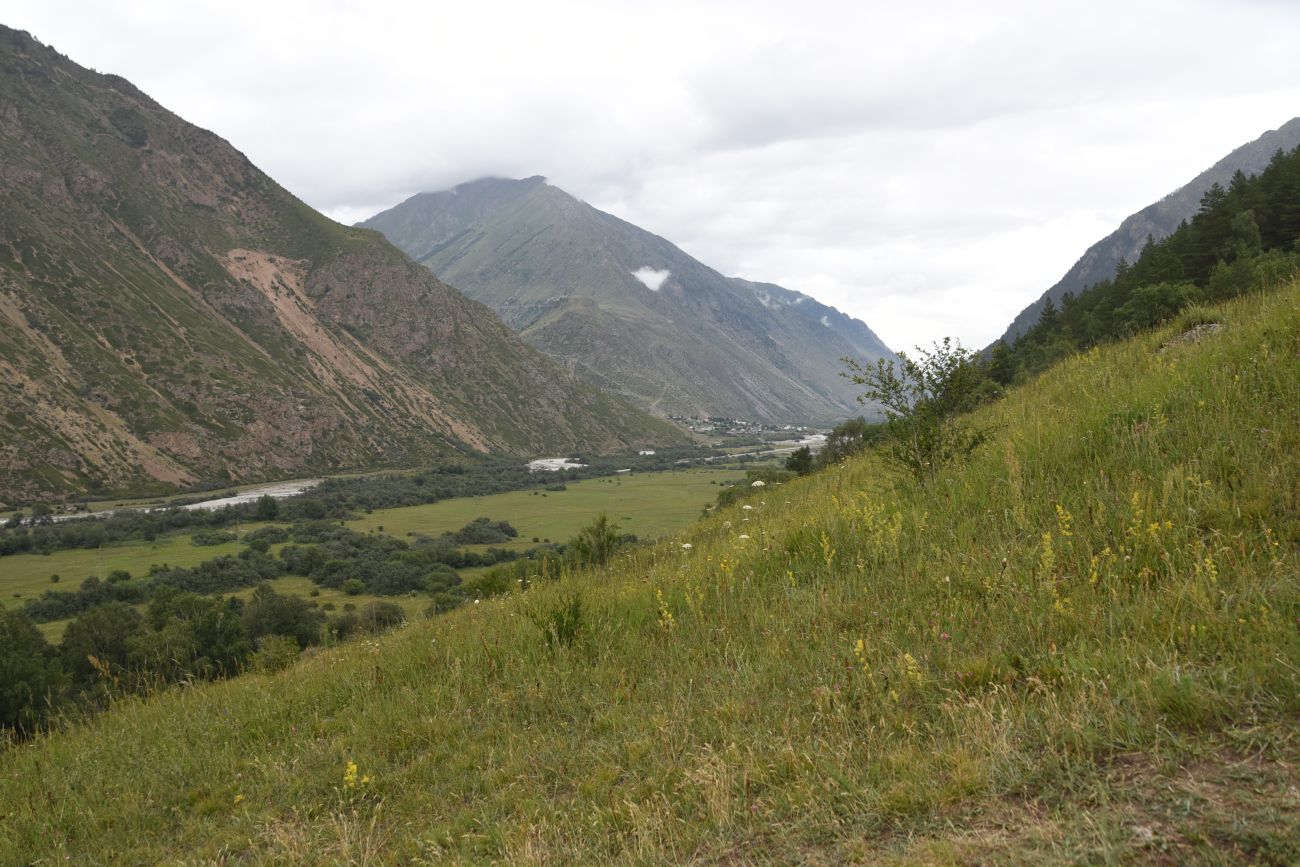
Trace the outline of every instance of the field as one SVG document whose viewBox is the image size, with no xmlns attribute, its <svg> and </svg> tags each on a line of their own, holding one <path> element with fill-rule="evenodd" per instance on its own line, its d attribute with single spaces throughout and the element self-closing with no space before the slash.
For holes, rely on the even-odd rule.
<svg viewBox="0 0 1300 867">
<path fill-rule="evenodd" d="M 640 473 L 568 483 L 568 490 L 556 492 L 519 491 L 482 497 L 460 498 L 423 506 L 377 511 L 349 524 L 354 530 L 383 532 L 400 537 L 418 534 L 435 535 L 456 530 L 478 516 L 510 521 L 520 532 L 519 538 L 503 546 L 518 549 L 533 547 L 532 537 L 564 542 L 602 510 L 625 532 L 649 539 L 682 529 L 698 519 L 704 506 L 715 499 L 719 484 L 743 477 L 742 471 L 727 469 L 691 469 L 656 473 Z M 137 542 L 107 546 L 98 550 L 61 550 L 48 555 L 28 554 L 0 558 L 0 604 L 14 609 L 48 589 L 74 590 L 88 576 L 104 577 L 118 569 L 139 577 L 154 564 L 189 566 L 219 556 L 236 554 L 240 545 L 234 542 L 211 546 L 192 546 L 190 532 L 160 538 L 154 542 Z M 322 591 L 320 602 L 364 604 L 382 597 L 345 597 L 335 591 Z M 279 592 L 309 592 L 312 586 L 305 579 L 285 578 L 273 584 Z M 58 641 L 68 621 L 57 621 L 39 625 L 49 641 Z M 389 599 L 400 602 L 411 614 L 423 611 L 429 600 Z M 244 533 L 263 525 L 247 523 L 240 530 Z M 463 579 L 472 576 L 475 570 L 462 570 Z M 50 582 L 52 573 L 61 576 L 58 584 Z"/>
<path fill-rule="evenodd" d="M 518 491 L 481 497 L 459 498 L 422 506 L 377 511 L 349 524 L 354 530 L 378 530 L 399 537 L 415 534 L 435 535 L 456 530 L 478 516 L 510 521 L 521 534 L 510 547 L 531 547 L 533 537 L 562 543 L 602 511 L 623 531 L 648 540 L 680 530 L 699 520 L 704 506 L 715 500 L 719 485 L 743 478 L 743 471 L 710 468 L 621 475 L 568 483 L 565 491 Z"/>
<path fill-rule="evenodd" d="M 115 570 L 124 570 L 136 576 L 147 572 L 151 564 L 167 563 L 180 566 L 192 566 L 204 560 L 237 553 L 237 544 L 233 542 L 212 546 L 193 546 L 190 533 L 162 537 L 152 543 L 144 542 L 107 546 L 94 550 L 62 550 L 47 554 L 21 554 L 0 558 L 0 601 L 8 608 L 19 608 L 25 600 L 37 596 L 46 589 L 74 590 L 86 578 L 93 575 L 104 577 Z M 52 574 L 59 574 L 61 581 L 56 584 L 50 580 Z"/>
<path fill-rule="evenodd" d="M 291 669 L 124 701 L 91 722 L 0 754 L 0 862 L 233 863 L 725 863 L 1292 864 L 1300 862 L 1300 562 L 1300 286 L 1220 307 L 1221 334 L 1161 353 L 1176 326 L 1072 359 L 974 416 L 998 432 L 970 462 L 919 485 L 867 454 L 706 518 L 672 540 L 626 552 L 600 572 L 580 570 L 364 641 L 312 652 Z"/>
</svg>

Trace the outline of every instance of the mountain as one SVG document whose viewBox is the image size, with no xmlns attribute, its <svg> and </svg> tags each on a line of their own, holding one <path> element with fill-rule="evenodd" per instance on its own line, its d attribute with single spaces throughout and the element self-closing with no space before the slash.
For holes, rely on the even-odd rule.
<svg viewBox="0 0 1300 867">
<path fill-rule="evenodd" d="M 768 421 L 826 421 L 862 412 L 853 387 L 839 375 L 845 355 L 869 361 L 892 353 L 865 324 L 802 294 L 774 285 L 724 277 L 662 238 L 585 204 L 537 176 L 522 180 L 482 179 L 441 192 L 419 194 L 359 225 L 381 231 L 401 249 L 471 297 L 488 304 L 530 344 L 560 361 L 587 381 L 622 395 L 657 414 L 740 417 Z"/>
<path fill-rule="evenodd" d="M 408 462 L 457 453 L 605 450 L 681 438 L 680 432 L 571 377 L 518 339 L 487 307 L 464 298 L 374 233 L 335 224 L 293 197 L 224 140 L 179 119 L 122 78 L 84 69 L 22 32 L 0 27 L 0 501 L 100 489 L 163 489 L 203 481 L 250 480 Z"/>
<path fill-rule="evenodd" d="M 1067 291 L 1077 296 L 1086 287 L 1114 276 L 1121 258 L 1131 264 L 1138 258 L 1149 237 L 1157 241 L 1169 235 L 1185 220 L 1191 219 L 1199 210 L 1202 196 L 1215 184 L 1226 187 L 1237 170 L 1249 175 L 1262 171 L 1279 149 L 1288 152 L 1300 145 L 1300 116 L 1233 151 L 1177 190 L 1125 219 L 1114 232 L 1091 246 L 1066 274 L 1037 300 L 1019 313 L 1001 338 L 1010 343 L 1036 323 L 1044 305 L 1049 297 L 1058 307 Z"/>
</svg>

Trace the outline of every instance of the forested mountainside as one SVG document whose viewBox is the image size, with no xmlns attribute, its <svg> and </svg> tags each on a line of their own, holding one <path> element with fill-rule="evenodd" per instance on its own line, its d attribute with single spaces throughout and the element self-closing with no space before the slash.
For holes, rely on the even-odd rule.
<svg viewBox="0 0 1300 867">
<path fill-rule="evenodd" d="M 1076 295 L 1066 292 L 1059 306 L 1049 299 L 1040 311 L 1036 323 L 1013 342 L 998 341 L 989 357 L 989 372 L 1002 385 L 1044 369 L 1060 358 L 1103 341 L 1119 339 L 1165 321 L 1191 306 L 1222 301 L 1246 293 L 1275 288 L 1291 281 L 1300 271 L 1300 150 L 1277 151 L 1257 176 L 1237 171 L 1224 186 L 1213 184 L 1201 198 L 1197 214 L 1161 241 L 1148 240 L 1131 264 L 1122 262 L 1114 278 L 1102 280 Z"/>
<path fill-rule="evenodd" d="M 1202 196 L 1215 184 L 1226 187 L 1237 172 L 1249 175 L 1262 171 L 1278 150 L 1289 151 L 1300 145 L 1300 118 L 1294 118 L 1283 125 L 1236 149 L 1182 187 L 1125 219 L 1115 231 L 1090 247 L 1062 278 L 1038 299 L 1018 314 L 1001 339 L 1010 342 L 1031 328 L 1037 321 L 1048 299 L 1059 308 L 1066 293 L 1078 295 L 1085 289 L 1101 281 L 1114 278 L 1121 262 L 1133 263 L 1141 253 L 1148 239 L 1159 241 L 1174 232 L 1183 221 L 1191 219 L 1200 209 Z"/>
<path fill-rule="evenodd" d="M 86 70 L 22 32 L 0 27 L 0 419 L 0 501 L 11 502 L 90 490 L 160 490 L 207 481 L 250 480 L 410 462 L 461 452 L 613 449 L 682 437 L 676 430 L 572 377 L 516 337 L 487 307 L 464 298 L 373 232 L 337 225 L 294 198 L 224 140 L 175 116 L 122 78 Z"/>
<path fill-rule="evenodd" d="M 521 180 L 482 179 L 442 192 L 420 194 L 360 224 L 384 232 L 390 240 L 445 280 L 494 309 L 529 342 L 584 378 L 659 414 L 741 417 L 772 422 L 824 421 L 860 413 L 855 387 L 840 376 L 844 356 L 870 362 L 893 354 L 865 324 L 806 295 L 771 284 L 724 277 L 664 239 L 588 205 L 538 177 Z"/>
</svg>

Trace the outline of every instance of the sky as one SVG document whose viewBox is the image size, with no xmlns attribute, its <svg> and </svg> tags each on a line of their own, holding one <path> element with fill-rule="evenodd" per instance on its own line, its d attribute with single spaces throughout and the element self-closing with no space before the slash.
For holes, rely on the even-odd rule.
<svg viewBox="0 0 1300 867">
<path fill-rule="evenodd" d="M 797 289 L 863 320 L 893 349 L 906 349 L 952 335 L 971 348 L 986 345 L 1121 219 L 1179 187 L 1227 153 L 1300 113 L 1300 5 L 1286 0 L 1025 2 L 695 0 L 691 2 L 391 2 L 387 0 L 187 0 L 183 2 L 0 0 L 0 23 L 24 29 L 84 66 L 122 75 L 181 117 L 220 134 L 301 199 L 343 223 L 362 220 L 420 191 L 441 190 L 482 176 L 540 176 L 583 200 L 664 237 L 722 273 Z"/>
</svg>

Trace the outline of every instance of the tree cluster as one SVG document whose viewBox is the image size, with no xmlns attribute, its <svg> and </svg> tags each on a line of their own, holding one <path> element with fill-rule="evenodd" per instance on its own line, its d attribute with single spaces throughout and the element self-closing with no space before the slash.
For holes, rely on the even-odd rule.
<svg viewBox="0 0 1300 867">
<path fill-rule="evenodd" d="M 123 600 L 106 601 L 89 608 L 68 624 L 58 646 L 50 645 L 24 613 L 0 609 L 0 727 L 24 737 L 36 731 L 52 716 L 62 712 L 91 711 L 117 695 L 146 693 L 182 681 L 213 680 L 234 676 L 259 663 L 259 657 L 268 654 L 286 655 L 286 646 L 296 652 L 311 645 L 390 628 L 404 620 L 401 608 L 393 603 L 375 603 L 328 617 L 318 606 L 301 597 L 279 594 L 265 584 L 257 587 L 246 602 L 235 597 L 207 596 L 165 585 L 156 590 L 143 613 Z"/>
<path fill-rule="evenodd" d="M 245 534 L 246 548 L 237 555 L 216 557 L 192 567 L 154 565 L 147 575 L 134 579 L 126 572 L 116 571 L 105 580 L 90 576 L 75 590 L 50 589 L 24 605 L 24 614 L 37 623 L 71 618 L 105 603 L 141 604 L 165 589 L 207 595 L 237 591 L 288 575 L 308 576 L 318 586 L 342 590 L 351 581 L 356 593 L 389 596 L 429 593 L 454 593 L 461 580 L 455 570 L 487 566 L 516 559 L 519 552 L 501 548 L 471 551 L 460 548 L 458 538 L 508 539 L 518 534 L 508 522 L 478 518 L 456 532 L 433 539 L 422 537 L 411 543 L 379 533 L 365 534 L 324 521 L 300 523 L 287 527 L 273 525 Z M 273 557 L 269 552 L 271 545 L 290 541 Z"/>
<path fill-rule="evenodd" d="M 863 366 L 851 359 L 845 358 L 848 379 L 866 388 L 859 400 L 876 404 L 885 415 L 886 457 L 920 481 L 931 479 L 947 464 L 964 460 L 987 439 L 990 431 L 961 422 L 959 417 L 990 397 L 992 386 L 975 356 L 951 338 L 945 338 L 930 350 L 919 349 L 915 358 L 900 352 L 898 365 L 893 360 L 879 359 L 874 366 Z"/>
</svg>

